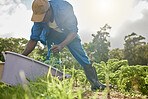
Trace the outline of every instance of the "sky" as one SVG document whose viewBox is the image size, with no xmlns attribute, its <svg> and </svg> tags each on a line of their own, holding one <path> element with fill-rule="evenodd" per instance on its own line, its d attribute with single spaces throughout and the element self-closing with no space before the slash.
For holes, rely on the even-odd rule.
<svg viewBox="0 0 148 99">
<path fill-rule="evenodd" d="M 93 37 L 92 38 L 91 34 L 96 34 L 100 29 L 100 27 L 102 27 L 106 24 L 110 25 L 113 28 L 108 32 L 110 32 L 110 36 L 109 40 L 111 43 L 111 48 L 123 48 L 124 41 L 124 37 L 134 32 L 145 37 L 146 38 L 146 42 L 148 42 L 148 33 L 147 29 L 148 23 L 148 0 L 66 0 L 69 2 L 73 5 L 74 11 L 75 14 L 78 20 L 78 26 L 79 30 L 78 34 L 79 34 L 82 41 L 82 43 L 89 42 L 91 42 Z M 4 37 L 2 38 L 8 37 L 25 38 L 29 40 L 33 23 L 31 20 L 32 12 L 31 7 L 33 0 L 0 0 L 0 37 Z"/>
</svg>

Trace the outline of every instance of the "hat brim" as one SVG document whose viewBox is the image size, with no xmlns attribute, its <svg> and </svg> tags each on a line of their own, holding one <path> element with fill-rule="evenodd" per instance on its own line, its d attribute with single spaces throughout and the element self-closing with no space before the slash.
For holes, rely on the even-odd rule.
<svg viewBox="0 0 148 99">
<path fill-rule="evenodd" d="M 36 22 L 42 22 L 44 18 L 46 13 L 38 15 L 34 14 L 32 16 L 31 21 Z"/>
</svg>

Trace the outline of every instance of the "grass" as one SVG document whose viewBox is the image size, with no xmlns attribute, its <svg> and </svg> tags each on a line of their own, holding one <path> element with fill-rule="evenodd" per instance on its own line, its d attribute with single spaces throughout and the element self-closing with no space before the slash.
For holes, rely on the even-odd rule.
<svg viewBox="0 0 148 99">
<path fill-rule="evenodd" d="M 69 79 L 62 78 L 64 79 L 62 81 L 57 78 L 59 77 L 53 77 L 50 72 L 51 70 L 51 68 L 49 68 L 49 71 L 46 77 L 36 77 L 36 80 L 34 81 L 30 81 L 29 79 L 27 80 L 31 83 L 27 84 L 19 85 L 19 84 L 16 86 L 10 86 L 0 82 L 0 99 L 106 99 L 107 97 L 110 98 L 122 99 L 126 98 L 127 99 L 131 99 L 131 96 L 124 95 L 114 90 L 109 90 L 109 88 L 107 88 L 103 91 L 99 90 L 95 91 L 91 91 L 90 85 L 88 81 L 87 81 L 83 70 L 77 70 L 73 68 L 69 69 L 65 69 L 64 67 L 63 71 L 65 74 L 65 72 L 73 76 Z M 111 66 L 104 63 L 103 62 L 101 66 L 103 66 L 106 74 L 106 78 L 105 76 L 107 86 L 109 86 L 109 69 L 107 69 Z M 147 96 L 135 96 L 139 99 L 146 99 Z"/>
<path fill-rule="evenodd" d="M 35 81 L 33 82 L 29 80 L 30 82 L 29 84 L 25 84 L 25 82 L 23 85 L 11 86 L 1 83 L 0 84 L 0 99 L 77 99 L 82 99 L 82 94 L 84 91 L 85 90 L 81 87 L 75 89 L 73 85 L 74 85 L 74 78 L 68 79 L 63 78 L 63 81 L 59 81 L 58 77 L 49 76 L 51 75 L 50 72 L 51 69 L 49 69 L 48 75 L 47 77 L 43 77 L 41 78 L 37 77 Z"/>
</svg>

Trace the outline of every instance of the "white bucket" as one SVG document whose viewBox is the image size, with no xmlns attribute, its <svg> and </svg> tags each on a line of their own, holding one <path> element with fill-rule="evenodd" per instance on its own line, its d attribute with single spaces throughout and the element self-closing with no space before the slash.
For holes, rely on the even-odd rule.
<svg viewBox="0 0 148 99">
<path fill-rule="evenodd" d="M 9 84 L 7 85 L 12 85 L 23 84 L 25 80 L 25 83 L 27 83 L 29 82 L 25 79 L 27 78 L 33 81 L 35 80 L 37 76 L 46 76 L 48 72 L 50 67 L 51 67 L 51 73 L 52 75 L 57 77 L 58 75 L 59 79 L 62 79 L 64 74 L 62 74 L 64 73 L 55 68 L 46 64 L 36 60 L 20 54 L 12 52 L 7 51 L 3 53 L 5 57 L 6 61 L 5 59 L 5 64 L 2 77 L 1 81 L 4 83 Z M 65 74 L 65 78 L 68 79 L 66 78 L 71 78 L 71 75 L 67 74 Z"/>
</svg>

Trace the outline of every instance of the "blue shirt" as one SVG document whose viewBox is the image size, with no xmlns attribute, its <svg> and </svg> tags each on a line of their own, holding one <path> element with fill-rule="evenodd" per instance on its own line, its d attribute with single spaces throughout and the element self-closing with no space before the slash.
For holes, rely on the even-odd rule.
<svg viewBox="0 0 148 99">
<path fill-rule="evenodd" d="M 68 33 L 73 32 L 77 33 L 78 31 L 77 23 L 77 19 L 74 13 L 72 5 L 66 1 L 62 0 L 50 0 L 49 2 L 53 10 L 53 16 L 57 25 L 58 25 L 59 29 L 64 33 Z M 31 31 L 32 33 L 30 37 L 32 39 L 37 40 L 35 41 L 40 41 L 44 44 L 46 44 L 47 36 L 49 32 L 50 34 L 50 29 L 48 25 L 47 24 L 47 23 L 38 22 L 34 22 L 34 24 Z M 78 34 L 76 37 L 80 38 L 79 37 Z"/>
</svg>

